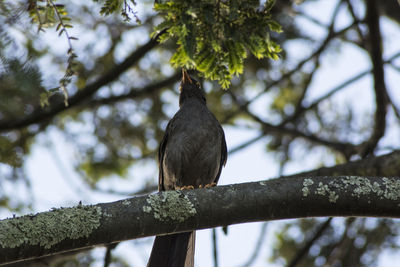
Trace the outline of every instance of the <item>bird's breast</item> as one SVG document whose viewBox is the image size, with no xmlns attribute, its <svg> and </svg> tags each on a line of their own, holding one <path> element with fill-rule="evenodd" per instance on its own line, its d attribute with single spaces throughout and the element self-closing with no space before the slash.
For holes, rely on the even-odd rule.
<svg viewBox="0 0 400 267">
<path fill-rule="evenodd" d="M 166 147 L 163 162 L 163 168 L 164 176 L 168 177 L 169 185 L 164 185 L 168 188 L 173 189 L 170 187 L 179 186 L 192 185 L 196 187 L 211 183 L 215 180 L 220 167 L 221 149 L 223 136 L 222 131 L 217 120 L 208 110 L 194 112 L 188 112 L 185 115 L 185 110 L 179 110 L 182 112 L 176 114 Z M 189 113 L 192 116 L 188 117 Z"/>
</svg>

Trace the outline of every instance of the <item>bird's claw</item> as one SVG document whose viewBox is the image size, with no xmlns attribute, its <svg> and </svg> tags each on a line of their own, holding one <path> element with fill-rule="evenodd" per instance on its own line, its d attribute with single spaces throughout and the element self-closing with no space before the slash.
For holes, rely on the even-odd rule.
<svg viewBox="0 0 400 267">
<path fill-rule="evenodd" d="M 178 190 L 193 190 L 194 188 L 194 186 L 190 185 L 186 186 L 175 186 L 175 189 Z"/>
<path fill-rule="evenodd" d="M 208 188 L 215 187 L 217 184 L 214 182 L 212 182 L 212 183 L 204 185 L 205 186 L 201 185 L 200 184 L 199 188 Z"/>
</svg>

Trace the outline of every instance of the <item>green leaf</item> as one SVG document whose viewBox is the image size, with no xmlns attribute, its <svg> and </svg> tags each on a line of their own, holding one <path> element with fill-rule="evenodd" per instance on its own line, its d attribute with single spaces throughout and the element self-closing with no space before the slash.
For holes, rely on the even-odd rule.
<svg viewBox="0 0 400 267">
<path fill-rule="evenodd" d="M 261 8 L 258 0 L 241 1 L 237 0 L 225 1 L 194 1 L 170 0 L 155 4 L 153 8 L 163 16 L 164 21 L 155 27 L 153 36 L 163 30 L 168 29 L 166 33 L 161 36 L 160 41 L 164 42 L 171 39 L 176 43 L 177 49 L 170 61 L 173 67 L 193 67 L 205 77 L 219 82 L 223 88 L 227 88 L 233 75 L 243 74 L 244 62 L 248 52 L 259 58 L 268 57 L 272 59 L 279 59 L 280 48 L 269 39 L 269 31 L 281 32 L 281 26 L 271 19 L 270 11 L 275 1 L 267 1 Z"/>
<path fill-rule="evenodd" d="M 227 46 L 229 50 L 228 57 L 228 65 L 229 73 L 232 75 L 237 75 L 242 73 L 243 71 L 243 60 L 246 56 L 246 52 L 243 46 L 240 42 L 236 41 L 227 41 Z"/>
<path fill-rule="evenodd" d="M 271 20 L 268 23 L 268 25 L 271 31 L 278 32 L 276 33 L 280 33 L 282 32 L 282 28 L 280 24 L 275 21 Z"/>
<path fill-rule="evenodd" d="M 264 57 L 265 56 L 264 54 L 266 49 L 261 37 L 257 36 L 251 36 L 248 41 L 247 43 L 247 47 L 254 56 L 258 59 L 260 59 Z"/>
<path fill-rule="evenodd" d="M 266 12 L 270 12 L 275 3 L 275 0 L 267 0 L 265 4 L 265 6 L 264 11 Z"/>
<path fill-rule="evenodd" d="M 49 106 L 49 95 L 46 93 L 41 93 L 40 96 L 40 101 L 39 99 L 40 105 L 42 108 L 46 106 Z"/>
</svg>

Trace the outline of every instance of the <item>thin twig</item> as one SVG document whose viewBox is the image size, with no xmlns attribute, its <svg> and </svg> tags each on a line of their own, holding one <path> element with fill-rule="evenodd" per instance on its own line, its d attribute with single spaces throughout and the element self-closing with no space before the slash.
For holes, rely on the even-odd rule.
<svg viewBox="0 0 400 267">
<path fill-rule="evenodd" d="M 262 247 L 262 245 L 265 240 L 265 235 L 267 231 L 268 222 L 264 222 L 261 227 L 260 233 L 254 249 L 253 252 L 246 262 L 241 266 L 244 267 L 250 267 L 254 263 L 257 258 Z"/>
<path fill-rule="evenodd" d="M 114 248 L 115 250 L 115 247 L 120 243 L 116 243 L 108 245 L 106 251 L 104 259 L 104 265 L 102 266 L 106 267 L 110 266 L 110 265 L 112 261 L 112 255 L 111 253 Z"/>
<path fill-rule="evenodd" d="M 287 266 L 288 267 L 293 267 L 297 266 L 300 262 L 307 254 L 312 245 L 319 239 L 328 228 L 329 227 L 332 220 L 332 216 L 325 221 L 325 222 L 320 225 L 315 233 L 312 238 L 307 241 L 302 248 L 298 250 L 296 254 L 292 259 Z"/>
<path fill-rule="evenodd" d="M 71 41 L 71 38 L 67 30 L 67 28 L 63 21 L 63 20 L 59 12 L 58 11 L 57 7 L 53 2 L 52 0 L 47 0 L 47 1 L 52 7 L 58 19 L 62 29 L 61 32 L 62 33 L 64 32 L 67 38 L 69 49 L 70 50 L 72 51 L 73 49 Z"/>
<path fill-rule="evenodd" d="M 171 76 L 164 79 L 148 85 L 140 89 L 138 88 L 131 88 L 127 93 L 119 95 L 110 96 L 106 98 L 100 98 L 92 99 L 88 101 L 81 104 L 81 105 L 90 107 L 91 108 L 95 106 L 112 104 L 129 99 L 132 99 L 148 95 L 157 91 L 174 83 L 178 81 L 179 77 L 181 76 L 181 72 L 177 72 Z"/>
<path fill-rule="evenodd" d="M 61 27 L 61 31 L 59 33 L 60 36 L 63 32 L 64 33 L 67 39 L 69 48 L 67 54 L 68 54 L 67 67 L 64 76 L 60 80 L 60 87 L 64 95 L 64 105 L 68 107 L 68 97 L 69 99 L 67 88 L 66 90 L 66 85 L 70 84 L 71 78 L 71 77 L 74 73 L 72 67 L 73 69 L 74 60 L 77 56 L 75 55 L 71 41 L 72 40 L 77 40 L 77 38 L 70 36 L 67 29 L 67 26 L 71 26 L 64 23 L 63 19 L 57 7 L 52 0 L 47 0 L 47 3 L 51 5 L 59 21 L 59 24 L 57 24 Z M 57 25 L 57 29 L 59 28 Z"/>
<path fill-rule="evenodd" d="M 298 112 L 299 114 L 298 115 L 305 112 L 306 111 L 311 110 L 315 108 L 323 101 L 327 99 L 344 88 L 364 77 L 372 72 L 372 69 L 368 69 L 370 70 L 365 70 L 343 82 L 330 90 L 328 90 L 328 93 L 315 100 L 314 102 L 306 106 L 302 107 L 302 109 Z M 390 64 L 396 59 L 400 57 L 400 52 L 398 52 L 390 57 L 390 58 L 383 63 L 387 64 Z"/>
<path fill-rule="evenodd" d="M 379 20 L 379 15 L 378 6 L 376 0 L 366 0 L 367 11 L 366 20 L 369 30 L 369 39 L 371 47 L 369 52 L 373 66 L 372 71 L 374 79 L 374 87 L 376 107 L 373 132 L 369 140 L 363 144 L 363 148 L 360 154 L 364 156 L 372 154 L 380 139 L 384 136 L 386 127 L 386 118 L 388 101 L 386 85 L 384 79 L 384 64 L 382 56 L 382 49 L 381 47 L 382 43 Z"/>
<path fill-rule="evenodd" d="M 357 16 L 354 11 L 353 5 L 351 4 L 351 0 L 343 0 L 347 3 L 348 9 L 352 17 L 354 22 L 355 22 L 355 28 L 359 38 L 360 38 L 361 43 L 360 43 L 363 48 L 365 49 L 366 47 L 366 41 L 364 36 L 358 24 L 360 21 L 360 20 Z"/>
<path fill-rule="evenodd" d="M 259 98 L 271 88 L 277 85 L 283 81 L 283 80 L 287 79 L 297 72 L 308 62 L 321 54 L 332 40 L 336 37 L 341 35 L 346 32 L 350 29 L 354 27 L 354 23 L 346 27 L 341 30 L 334 32 L 334 25 L 335 19 L 337 15 L 342 2 L 340 2 L 335 9 L 334 13 L 332 16 L 331 22 L 328 28 L 328 33 L 325 39 L 317 49 L 310 55 L 306 58 L 302 60 L 291 70 L 282 75 L 279 79 L 273 81 L 266 86 L 264 90 L 250 100 L 245 103 L 248 105 Z"/>
<path fill-rule="evenodd" d="M 228 94 L 229 93 L 234 101 L 239 107 L 242 111 L 248 115 L 255 121 L 259 123 L 262 127 L 263 133 L 268 134 L 272 134 L 276 133 L 280 134 L 284 134 L 295 137 L 300 137 L 312 142 L 329 147 L 343 154 L 347 158 L 353 153 L 354 149 L 354 145 L 350 143 L 337 142 L 323 139 L 317 136 L 299 131 L 300 130 L 290 128 L 280 125 L 273 125 L 265 121 L 261 118 L 253 113 L 249 110 L 248 106 L 241 104 L 241 101 L 237 99 L 233 92 L 229 90 Z"/>
<path fill-rule="evenodd" d="M 330 253 L 328 253 L 328 256 L 324 265 L 324 267 L 328 267 L 333 266 L 333 262 L 336 260 L 342 258 L 339 256 L 343 254 L 343 253 L 349 245 L 349 241 L 348 232 L 351 226 L 356 222 L 356 218 L 352 217 L 354 218 L 350 218 L 346 219 L 346 226 L 344 231 L 343 231 L 341 239 L 330 249 Z"/>
<path fill-rule="evenodd" d="M 288 117 L 283 121 L 279 124 L 281 125 L 285 125 L 289 122 L 296 120 L 301 114 L 304 110 L 304 108 L 302 104 L 304 99 L 306 95 L 306 93 L 309 88 L 313 78 L 319 66 L 319 61 L 321 53 L 313 60 L 315 61 L 313 70 L 311 71 L 306 80 L 304 84 L 304 88 L 302 89 L 302 93 L 298 100 L 296 105 L 295 110 L 292 115 Z"/>
<path fill-rule="evenodd" d="M 320 26 L 322 28 L 328 28 L 328 25 L 325 24 L 316 18 L 315 18 L 308 14 L 301 11 L 294 11 L 294 15 L 297 15 L 302 17 L 315 24 L 316 25 Z"/>
<path fill-rule="evenodd" d="M 212 243 L 213 253 L 214 267 L 218 267 L 219 266 L 218 263 L 218 255 L 217 238 L 216 230 L 214 227 L 212 230 Z"/>
</svg>

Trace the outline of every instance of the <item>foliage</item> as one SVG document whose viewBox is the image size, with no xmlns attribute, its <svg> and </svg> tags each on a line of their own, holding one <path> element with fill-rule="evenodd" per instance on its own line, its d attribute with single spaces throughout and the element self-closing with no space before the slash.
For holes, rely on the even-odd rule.
<svg viewBox="0 0 400 267">
<path fill-rule="evenodd" d="M 243 74 L 244 59 L 248 56 L 248 51 L 258 59 L 266 57 L 277 60 L 280 47 L 270 39 L 269 31 L 281 32 L 281 27 L 276 21 L 272 20 L 270 12 L 275 1 L 267 1 L 264 6 L 259 7 L 259 1 L 196 1 L 175 0 L 155 4 L 155 10 L 163 14 L 164 21 L 157 26 L 153 34 L 166 30 L 160 37 L 161 43 L 173 38 L 178 46 L 170 61 L 174 67 L 194 68 L 209 79 L 219 81 L 223 88 L 228 88 L 233 75 Z"/>
<path fill-rule="evenodd" d="M 59 36 L 64 34 L 67 39 L 68 45 L 68 49 L 67 53 L 68 57 L 67 62 L 67 66 L 63 77 L 59 81 L 59 88 L 53 88 L 53 91 L 60 89 L 64 95 L 64 102 L 65 106 L 68 106 L 68 93 L 66 86 L 71 83 L 72 76 L 74 75 L 74 65 L 76 64 L 74 60 L 77 56 L 74 51 L 71 41 L 74 40 L 78 40 L 79 39 L 69 34 L 68 29 L 74 27 L 70 23 L 71 19 L 68 15 L 68 12 L 66 10 L 65 5 L 61 4 L 55 4 L 55 0 L 36 0 L 38 1 L 31 0 L 29 2 L 28 11 L 31 18 L 33 22 L 38 24 L 38 32 L 45 31 L 44 28 L 48 28 L 52 27 L 56 25 L 56 30 Z M 47 103 L 48 99 L 44 98 L 41 94 L 42 103 Z"/>
<path fill-rule="evenodd" d="M 140 23 L 140 20 L 133 8 L 136 4 L 135 0 L 123 0 L 92 0 L 95 2 L 103 2 L 103 6 L 101 8 L 100 14 L 105 15 L 109 15 L 119 11 L 120 11 L 121 16 L 125 19 L 123 20 L 127 22 L 131 20 L 131 15 L 135 17 L 136 22 Z"/>
<path fill-rule="evenodd" d="M 56 0 L 29 0 L 28 9 L 29 16 L 31 17 L 32 21 L 38 25 L 38 32 L 45 31 L 44 28 L 56 27 L 59 36 L 64 35 L 67 39 L 68 44 L 67 57 L 68 55 L 66 69 L 63 77 L 59 81 L 59 87 L 52 89 L 52 93 L 59 88 L 64 95 L 64 102 L 65 106 L 68 106 L 68 91 L 66 87 L 71 83 L 71 80 L 75 72 L 77 62 L 75 60 L 77 56 L 73 48 L 71 41 L 78 40 L 78 38 L 70 35 L 68 29 L 73 27 L 71 20 L 64 4 L 56 4 Z M 130 0 L 130 4 L 125 0 L 121 0 L 117 1 L 113 0 L 105 0 L 101 9 L 100 14 L 105 15 L 109 15 L 118 11 L 120 12 L 125 21 L 130 21 L 130 13 L 134 16 L 137 22 L 141 22 L 136 15 L 136 13 L 130 5 L 136 5 L 135 0 Z M 48 99 L 41 95 L 42 101 L 43 103 L 47 103 Z M 99 2 L 102 0 L 92 0 L 95 2 Z"/>
<path fill-rule="evenodd" d="M 236 0 L 228 1 L 188 1 L 178 0 L 176 1 L 167 1 L 163 3 L 155 3 L 154 9 L 163 15 L 165 21 L 156 26 L 153 35 L 166 30 L 160 37 L 160 41 L 164 42 L 170 39 L 174 39 L 178 46 L 170 62 L 176 68 L 180 67 L 193 68 L 197 70 L 209 79 L 219 81 L 223 88 L 229 88 L 231 77 L 243 73 L 243 62 L 249 53 L 259 59 L 266 57 L 277 60 L 281 51 L 280 46 L 270 39 L 270 31 L 281 32 L 281 26 L 275 21 L 271 19 L 271 10 L 274 4 L 274 0 L 267 1 L 264 5 L 260 6 L 259 1 L 240 1 Z M 60 87 L 65 96 L 65 105 L 68 105 L 67 100 L 68 96 L 66 87 L 71 81 L 73 74 L 76 55 L 70 41 L 78 38 L 69 35 L 67 28 L 72 28 L 68 14 L 63 4 L 55 4 L 53 0 L 40 0 L 38 1 L 30 1 L 28 9 L 33 22 L 38 23 L 38 30 L 42 31 L 47 27 L 51 27 L 57 24 L 56 29 L 60 35 L 65 34 L 69 43 L 67 67 L 64 76 L 60 81 Z M 120 11 L 125 21 L 130 21 L 129 13 L 133 14 L 137 22 L 141 22 L 131 5 L 135 6 L 136 2 L 132 0 L 128 4 L 127 0 L 104 0 L 99 14 L 108 15 Z M 97 3 L 101 0 L 92 0 Z"/>
<path fill-rule="evenodd" d="M 42 86 L 41 74 L 37 66 L 34 65 L 29 62 L 22 62 L 17 58 L 6 58 L 0 54 L 0 65 L 3 71 L 0 74 L 0 91 L 9 97 L 5 98 L 0 98 L 0 118 L 10 117 L 15 119 L 28 114 L 38 106 L 39 106 L 39 101 L 47 95 L 47 91 Z M 14 104 L 19 102 L 19 105 Z M 40 98 L 37 97 L 39 94 Z M 41 104 L 44 105 L 43 101 Z"/>
</svg>

